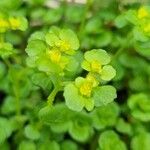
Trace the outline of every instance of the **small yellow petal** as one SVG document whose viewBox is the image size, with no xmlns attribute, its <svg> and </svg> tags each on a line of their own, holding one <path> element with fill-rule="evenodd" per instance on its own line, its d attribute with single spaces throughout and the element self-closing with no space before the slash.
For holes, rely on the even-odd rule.
<svg viewBox="0 0 150 150">
<path fill-rule="evenodd" d="M 148 23 L 148 24 L 144 26 L 144 32 L 146 33 L 150 33 L 150 23 Z"/>
<path fill-rule="evenodd" d="M 9 26 L 9 25 L 8 21 L 4 20 L 5 19 L 0 19 L 0 28 L 8 28 Z"/>
<path fill-rule="evenodd" d="M 145 18 L 145 17 L 149 16 L 149 14 L 147 10 L 145 9 L 147 8 L 142 7 L 140 9 L 139 7 L 138 14 L 138 18 L 141 19 Z"/>
<path fill-rule="evenodd" d="M 91 70 L 92 72 L 96 72 L 99 73 L 100 72 L 102 68 L 101 64 L 97 61 L 92 61 L 91 64 Z"/>
<path fill-rule="evenodd" d="M 93 75 L 89 73 L 86 77 L 87 80 L 92 83 L 93 88 L 94 87 L 98 86 L 99 83 Z"/>
<path fill-rule="evenodd" d="M 61 53 L 57 50 L 51 50 L 53 51 L 49 51 L 49 55 L 52 62 L 57 63 L 59 63 L 61 57 Z"/>
<path fill-rule="evenodd" d="M 9 18 L 10 25 L 12 29 L 18 29 L 21 23 L 19 19 L 17 18 L 11 17 L 13 18 Z"/>
<path fill-rule="evenodd" d="M 90 82 L 84 82 L 81 86 L 79 90 L 80 90 L 80 93 L 84 96 L 90 97 L 91 96 L 92 88 L 92 83 Z"/>
</svg>

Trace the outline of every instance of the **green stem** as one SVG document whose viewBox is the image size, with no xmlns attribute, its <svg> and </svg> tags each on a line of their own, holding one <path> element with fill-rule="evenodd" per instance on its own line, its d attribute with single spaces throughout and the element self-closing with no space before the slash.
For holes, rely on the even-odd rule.
<svg viewBox="0 0 150 150">
<path fill-rule="evenodd" d="M 79 29 L 79 36 L 82 37 L 83 30 L 85 25 L 86 19 L 87 14 L 90 7 L 90 0 L 87 0 L 86 2 L 85 9 L 81 22 Z"/>
<path fill-rule="evenodd" d="M 112 62 L 116 60 L 118 57 L 118 55 L 119 57 L 121 53 L 122 55 L 122 52 L 126 49 L 127 50 L 132 44 L 132 37 L 133 37 L 132 33 L 129 33 L 127 36 L 126 42 L 125 42 L 120 46 L 120 50 L 119 48 L 118 50 L 112 58 Z"/>
<path fill-rule="evenodd" d="M 4 63 L 6 64 L 8 68 L 11 68 L 11 65 L 8 59 L 7 58 L 3 58 Z"/>
<path fill-rule="evenodd" d="M 13 84 L 13 88 L 16 99 L 16 113 L 19 117 L 21 113 L 20 102 L 20 98 L 18 90 L 19 89 L 18 84 L 16 81 L 14 86 Z"/>
<path fill-rule="evenodd" d="M 55 87 L 48 97 L 48 98 L 47 102 L 49 106 L 52 106 L 54 100 L 56 95 L 60 89 L 59 87 Z"/>
<path fill-rule="evenodd" d="M 4 34 L 2 32 L 0 35 L 0 43 L 4 43 Z"/>
<path fill-rule="evenodd" d="M 112 62 L 117 59 L 120 54 L 124 51 L 124 47 L 122 47 L 119 49 L 118 50 L 112 58 Z"/>
</svg>

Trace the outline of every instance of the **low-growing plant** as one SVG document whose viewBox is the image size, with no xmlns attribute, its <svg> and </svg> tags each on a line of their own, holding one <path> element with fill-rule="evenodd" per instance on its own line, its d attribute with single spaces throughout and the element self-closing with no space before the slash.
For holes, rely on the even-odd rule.
<svg viewBox="0 0 150 150">
<path fill-rule="evenodd" d="M 150 67 L 149 63 L 150 59 L 150 7 L 148 2 L 141 3 L 137 1 L 136 2 L 108 0 L 110 1 L 88 0 L 84 3 L 80 3 L 75 1 L 70 2 L 66 0 L 62 1 L 34 0 L 0 0 L 0 80 L 0 150 L 89 150 L 149 150 L 150 130 L 149 132 L 150 114 Z"/>
</svg>

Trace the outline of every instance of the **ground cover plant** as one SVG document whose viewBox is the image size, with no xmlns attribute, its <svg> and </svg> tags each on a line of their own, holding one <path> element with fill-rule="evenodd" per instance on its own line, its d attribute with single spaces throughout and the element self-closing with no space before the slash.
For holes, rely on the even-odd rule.
<svg viewBox="0 0 150 150">
<path fill-rule="evenodd" d="M 145 0 L 141 1 L 115 0 L 89 0 L 85 1 L 49 0 L 1 0 L 0 3 L 0 150 L 150 150 L 150 44 L 150 2 Z"/>
</svg>

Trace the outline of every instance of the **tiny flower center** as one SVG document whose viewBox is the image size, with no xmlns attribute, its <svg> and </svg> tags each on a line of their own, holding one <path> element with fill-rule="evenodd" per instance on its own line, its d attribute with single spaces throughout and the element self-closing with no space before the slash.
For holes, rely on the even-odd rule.
<svg viewBox="0 0 150 150">
<path fill-rule="evenodd" d="M 86 82 L 82 84 L 79 90 L 80 90 L 80 93 L 84 96 L 90 97 L 91 96 L 92 88 L 92 83 L 90 82 Z"/>
<path fill-rule="evenodd" d="M 91 71 L 99 73 L 101 70 L 101 64 L 97 61 L 92 61 L 91 64 Z"/>
<path fill-rule="evenodd" d="M 95 78 L 93 75 L 89 74 L 86 76 L 86 79 L 90 82 L 91 82 L 93 87 L 96 87 L 99 83 Z"/>
<path fill-rule="evenodd" d="M 148 16 L 149 15 L 147 10 L 146 9 L 142 7 L 142 9 L 141 7 L 138 11 L 138 18 L 141 19 L 142 19 Z"/>
<path fill-rule="evenodd" d="M 10 26 L 11 24 L 12 29 L 17 29 L 20 25 L 20 20 L 15 18 L 9 18 Z"/>
<path fill-rule="evenodd" d="M 66 51 L 70 50 L 70 44 L 69 44 L 65 41 L 60 41 L 60 47 L 61 51 L 65 52 Z"/>
<path fill-rule="evenodd" d="M 50 58 L 52 62 L 57 63 L 59 62 L 61 57 L 61 53 L 59 51 L 55 50 L 49 52 Z"/>
</svg>

